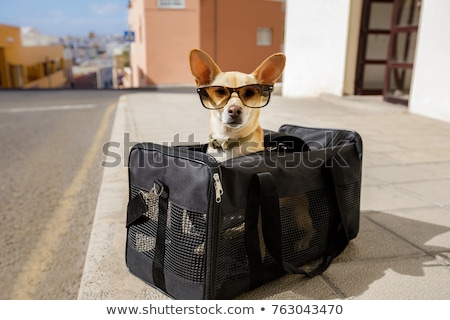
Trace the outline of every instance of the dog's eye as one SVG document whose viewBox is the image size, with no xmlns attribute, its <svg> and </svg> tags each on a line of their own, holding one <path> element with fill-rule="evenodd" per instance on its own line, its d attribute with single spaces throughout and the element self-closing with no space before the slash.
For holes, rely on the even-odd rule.
<svg viewBox="0 0 450 320">
<path fill-rule="evenodd" d="M 226 92 L 225 88 L 217 88 L 215 91 L 215 95 L 218 96 L 222 96 L 226 95 L 227 91 Z"/>
<path fill-rule="evenodd" d="M 244 93 L 244 98 L 250 98 L 254 96 L 255 95 L 255 91 L 252 89 L 246 89 Z"/>
</svg>

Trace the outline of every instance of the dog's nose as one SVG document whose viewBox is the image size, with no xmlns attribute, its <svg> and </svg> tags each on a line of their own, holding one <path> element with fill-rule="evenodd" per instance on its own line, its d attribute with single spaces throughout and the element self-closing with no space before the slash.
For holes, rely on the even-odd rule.
<svg viewBox="0 0 450 320">
<path fill-rule="evenodd" d="M 232 105 L 234 106 L 230 106 L 230 108 L 228 110 L 228 114 L 233 118 L 237 118 L 242 112 L 242 108 L 240 106 Z"/>
</svg>

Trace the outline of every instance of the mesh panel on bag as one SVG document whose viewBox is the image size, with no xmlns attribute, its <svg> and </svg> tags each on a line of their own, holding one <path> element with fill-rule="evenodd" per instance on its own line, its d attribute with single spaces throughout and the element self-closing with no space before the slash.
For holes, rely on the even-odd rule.
<svg viewBox="0 0 450 320">
<path fill-rule="evenodd" d="M 337 214 L 329 203 L 325 190 L 321 189 L 280 199 L 280 214 L 282 229 L 283 256 L 285 260 L 307 270 L 314 267 L 315 262 L 310 263 L 312 259 L 318 259 L 323 253 L 328 243 L 329 227 L 333 218 Z M 207 236 L 206 215 L 188 211 L 169 201 L 166 241 L 165 268 L 189 281 L 200 282 L 204 281 L 204 247 Z M 244 240 L 245 222 L 245 208 L 234 213 L 222 217 L 221 228 L 219 234 L 217 264 L 217 288 L 221 288 L 224 283 L 249 277 L 248 263 Z M 131 226 L 128 233 L 129 241 L 134 249 L 153 259 L 157 230 L 157 211 L 156 214 L 146 214 L 139 223 Z M 359 181 L 345 186 L 345 197 L 347 210 L 347 223 L 351 239 L 356 236 L 359 226 L 360 194 L 361 185 Z M 262 243 L 261 247 L 265 268 L 269 269 L 277 265 L 275 261 Z M 131 187 L 132 197 L 138 193 L 139 189 Z"/>
<path fill-rule="evenodd" d="M 331 220 L 335 213 L 328 202 L 325 190 L 322 189 L 280 199 L 280 214 L 282 229 L 282 242 L 283 258 L 299 267 L 309 262 L 313 259 L 318 259 L 324 252 L 328 242 L 329 227 Z M 218 289 L 226 282 L 241 279 L 249 276 L 248 264 L 244 240 L 244 218 L 245 210 L 240 210 L 236 214 L 223 217 L 223 226 L 219 238 L 217 283 Z M 269 269 L 277 264 L 274 258 L 264 248 L 261 244 L 265 268 Z M 242 233 L 234 232 L 234 238 L 225 236 L 233 229 L 242 229 Z M 232 220 L 236 222 L 232 225 L 228 222 Z"/>
<path fill-rule="evenodd" d="M 220 288 L 222 282 L 229 281 L 241 278 L 249 274 L 248 263 L 246 257 L 246 251 L 244 242 L 245 220 L 245 210 L 243 209 L 235 213 L 235 214 L 222 217 L 222 228 L 219 236 L 218 247 L 217 276 L 217 285 Z"/>
<path fill-rule="evenodd" d="M 355 238 L 358 233 L 359 229 L 360 215 L 360 200 L 361 180 L 356 182 L 352 183 L 345 186 L 345 199 L 347 206 L 348 211 L 346 215 L 347 219 L 347 222 L 349 237 L 351 239 Z"/>
<path fill-rule="evenodd" d="M 299 261 L 303 261 L 311 256 L 316 257 L 322 253 L 327 243 L 329 225 L 331 216 L 334 212 L 330 212 L 330 207 L 327 201 L 326 195 L 324 190 L 317 190 L 304 194 L 280 199 L 280 207 L 282 231 L 283 256 L 285 260 L 292 262 Z"/>
<path fill-rule="evenodd" d="M 165 244 L 166 246 L 164 264 L 165 268 L 175 274 L 187 280 L 195 282 L 202 282 L 204 278 L 204 246 L 206 238 L 206 215 L 189 211 L 180 207 L 169 201 Z M 128 241 L 134 249 L 152 259 L 154 258 L 157 229 L 157 224 L 158 204 L 155 203 L 156 208 L 149 208 L 150 214 L 146 213 L 139 222 L 130 226 L 128 233 Z M 131 187 L 132 197 L 139 193 L 139 189 Z"/>
</svg>

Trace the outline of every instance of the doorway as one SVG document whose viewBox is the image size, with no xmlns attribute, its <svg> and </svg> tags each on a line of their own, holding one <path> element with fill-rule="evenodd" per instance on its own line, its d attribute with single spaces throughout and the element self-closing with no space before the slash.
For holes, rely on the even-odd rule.
<svg viewBox="0 0 450 320">
<path fill-rule="evenodd" d="M 358 57 L 355 81 L 355 95 L 382 95 L 385 101 L 407 105 L 409 100 L 409 93 L 412 76 L 421 0 L 364 0 L 361 17 Z"/>
<path fill-rule="evenodd" d="M 391 29 L 393 6 L 393 0 L 364 0 L 361 17 L 360 32 L 358 51 L 358 59 L 356 71 L 355 86 L 355 95 L 381 95 L 383 92 L 386 67 Z"/>
<path fill-rule="evenodd" d="M 385 101 L 408 105 L 413 70 L 419 20 L 421 3 L 421 0 L 394 0 L 393 12 L 387 61 L 383 92 L 383 97 Z"/>
</svg>

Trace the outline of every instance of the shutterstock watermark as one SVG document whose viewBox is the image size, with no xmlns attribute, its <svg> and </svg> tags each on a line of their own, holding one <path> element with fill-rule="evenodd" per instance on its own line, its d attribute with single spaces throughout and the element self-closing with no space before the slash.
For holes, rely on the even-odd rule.
<svg viewBox="0 0 450 320">
<path fill-rule="evenodd" d="M 128 167 L 128 159 L 131 148 L 136 145 L 145 145 L 141 142 L 130 141 L 130 133 L 124 133 L 122 142 L 116 141 L 109 141 L 103 144 L 102 149 L 102 153 L 105 158 L 100 165 L 105 168 L 114 168 L 120 166 Z M 187 146 L 201 146 L 201 142 L 196 142 L 193 133 L 188 135 L 187 141 L 182 141 L 180 138 L 180 133 L 178 133 L 173 136 L 172 142 L 163 142 L 159 145 L 168 146 L 175 146 L 180 147 Z"/>
<path fill-rule="evenodd" d="M 315 137 L 314 141 L 305 142 L 308 151 L 302 151 L 295 148 L 295 142 L 289 140 L 288 136 L 284 139 L 271 141 L 261 153 L 244 152 L 245 156 L 235 159 L 225 161 L 219 164 L 223 167 L 257 167 L 263 164 L 269 168 L 295 168 L 300 166 L 308 168 L 316 168 L 324 166 L 330 166 L 349 167 L 342 150 L 352 142 L 345 140 L 339 140 L 334 144 L 330 143 L 334 140 L 333 131 L 323 131 L 324 137 Z M 173 140 L 152 145 L 152 151 L 146 152 L 133 164 L 141 168 L 168 166 L 189 167 L 203 165 L 197 161 L 190 161 L 186 158 L 189 153 L 194 151 L 205 152 L 207 148 L 206 143 L 197 142 L 193 133 L 188 135 L 186 140 L 182 140 L 179 132 L 173 136 Z M 144 148 L 146 143 L 131 141 L 129 133 L 124 133 L 122 141 L 108 141 L 102 147 L 103 159 L 101 166 L 105 168 L 128 167 L 128 160 L 130 152 L 133 146 Z M 252 150 L 259 145 L 253 141 L 246 141 L 239 146 L 244 150 Z M 160 155 L 164 153 L 170 157 L 179 157 L 179 161 L 169 161 Z M 217 154 L 207 153 L 209 158 L 219 155 L 219 150 Z"/>
</svg>

